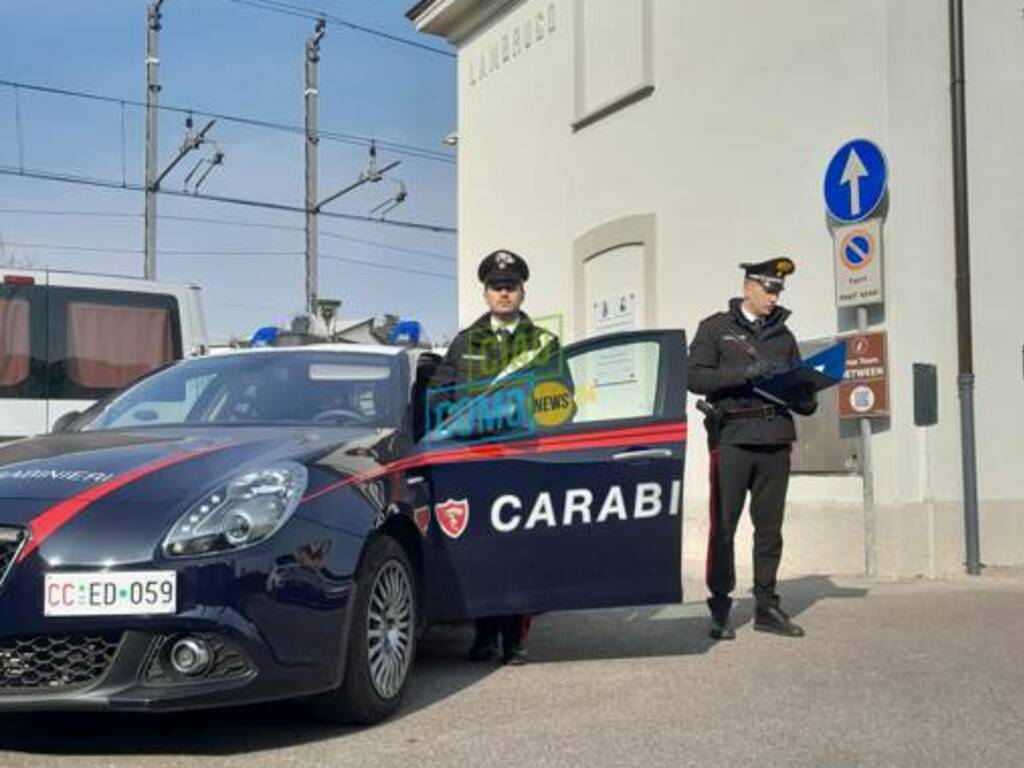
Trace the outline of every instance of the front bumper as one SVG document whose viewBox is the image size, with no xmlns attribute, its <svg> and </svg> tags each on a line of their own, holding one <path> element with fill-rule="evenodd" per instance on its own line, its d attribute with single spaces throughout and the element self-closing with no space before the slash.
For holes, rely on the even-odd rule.
<svg viewBox="0 0 1024 768">
<path fill-rule="evenodd" d="M 235 612 L 213 609 L 217 617 L 177 616 L 126 629 L 80 630 L 30 635 L 0 637 L 0 711 L 79 710 L 171 711 L 243 704 L 307 695 L 330 689 L 341 682 L 350 600 L 343 601 L 336 632 L 321 639 L 332 652 L 332 660 L 300 664 L 284 663 L 256 627 Z M 175 639 L 186 636 L 204 638 L 214 650 L 212 663 L 204 675 L 191 678 L 176 674 L 168 662 L 168 651 Z"/>
<path fill-rule="evenodd" d="M 341 683 L 354 585 L 348 563 L 355 562 L 361 542 L 344 536 L 332 539 L 335 562 L 301 563 L 294 554 L 309 546 L 309 529 L 284 530 L 273 546 L 256 547 L 230 558 L 212 558 L 179 563 L 125 564 L 125 570 L 174 567 L 178 574 L 178 612 L 167 615 L 68 617 L 44 617 L 43 588 L 45 574 L 54 569 L 35 554 L 14 568 L 0 591 L 0 711 L 57 709 L 175 710 L 249 703 L 306 695 L 330 689 Z M 219 650 L 210 673 L 190 679 L 173 674 L 166 662 L 168 643 L 185 635 L 205 637 Z M 87 565 L 63 565 L 69 571 L 89 570 Z"/>
<path fill-rule="evenodd" d="M 333 651 L 333 660 L 298 664 L 285 664 L 251 625 L 239 632 L 240 617 L 220 615 L 216 621 L 177 617 L 178 621 L 145 629 L 107 630 L 0 638 L 0 661 L 6 672 L 0 692 L 0 711 L 81 710 L 169 711 L 245 704 L 312 694 L 335 687 L 341 680 L 347 633 L 348 600 L 338 625 L 339 631 L 323 638 L 324 645 Z M 185 636 L 202 637 L 216 650 L 209 672 L 193 679 L 176 674 L 167 662 L 167 651 L 174 639 Z M 36 669 L 30 669 L 30 657 L 35 655 Z M 20 643 L 21 650 L 3 652 Z"/>
</svg>

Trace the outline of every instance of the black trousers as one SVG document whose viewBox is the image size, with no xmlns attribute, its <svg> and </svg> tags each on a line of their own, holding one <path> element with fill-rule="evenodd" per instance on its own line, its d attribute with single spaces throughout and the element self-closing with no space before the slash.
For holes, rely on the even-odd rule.
<svg viewBox="0 0 1024 768">
<path fill-rule="evenodd" d="M 751 495 L 750 512 L 754 530 L 753 557 L 755 598 L 758 606 L 777 605 L 776 579 L 783 546 L 782 528 L 785 502 L 790 471 L 791 445 L 747 446 L 723 444 L 711 451 L 710 478 L 710 520 L 709 541 L 706 565 L 706 582 L 711 595 L 709 605 L 714 613 L 727 613 L 732 601 L 729 595 L 735 588 L 734 536 L 747 493 Z"/>
<path fill-rule="evenodd" d="M 476 644 L 497 641 L 500 635 L 504 654 L 523 647 L 530 625 L 530 616 L 515 614 L 511 615 L 479 618 L 475 622 Z"/>
</svg>

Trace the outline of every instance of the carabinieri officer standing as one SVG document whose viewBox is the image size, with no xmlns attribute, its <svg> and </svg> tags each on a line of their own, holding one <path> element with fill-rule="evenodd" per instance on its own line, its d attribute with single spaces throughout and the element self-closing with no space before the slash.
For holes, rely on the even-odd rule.
<svg viewBox="0 0 1024 768">
<path fill-rule="evenodd" d="M 786 277 L 796 270 L 792 260 L 782 257 L 758 263 L 740 264 L 745 273 L 743 297 L 730 300 L 728 310 L 711 315 L 700 324 L 689 351 L 688 384 L 691 391 L 706 396 L 710 407 L 706 409 L 710 456 L 710 525 L 706 581 L 710 592 L 711 636 L 716 639 L 734 639 L 735 632 L 728 618 L 735 586 L 734 535 L 747 493 L 751 494 L 750 512 L 754 528 L 754 561 L 755 629 L 793 637 L 803 636 L 803 631 L 780 607 L 775 584 L 783 546 L 781 530 L 790 470 L 791 443 L 796 439 L 792 412 L 808 416 L 818 407 L 812 388 L 791 393 L 784 407 L 757 393 L 757 386 L 801 362 L 796 340 L 785 324 L 790 312 L 777 304 Z"/>
<path fill-rule="evenodd" d="M 530 369 L 557 374 L 560 367 L 560 346 L 556 335 L 535 324 L 521 308 L 525 295 L 524 284 L 529 277 L 529 269 L 524 258 L 503 248 L 493 252 L 480 261 L 478 276 L 484 287 L 483 296 L 489 310 L 454 338 L 432 380 L 432 387 L 441 391 L 454 388 L 471 393 L 483 391 L 497 378 L 515 371 Z M 531 620 L 526 614 L 477 618 L 475 639 L 469 653 L 470 660 L 487 661 L 497 657 L 499 637 L 502 644 L 502 661 L 519 666 L 527 662 L 525 642 Z"/>
</svg>

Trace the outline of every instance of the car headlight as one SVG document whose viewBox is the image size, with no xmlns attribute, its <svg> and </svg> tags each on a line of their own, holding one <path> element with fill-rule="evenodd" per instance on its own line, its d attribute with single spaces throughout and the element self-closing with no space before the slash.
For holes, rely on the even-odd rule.
<svg viewBox="0 0 1024 768">
<path fill-rule="evenodd" d="M 219 489 L 209 494 L 191 507 L 174 526 L 163 543 L 163 552 L 170 557 L 194 556 L 243 548 L 264 540 L 275 533 L 296 509 L 307 486 L 308 474 L 305 467 L 295 462 L 281 462 L 272 466 L 238 476 Z"/>
</svg>

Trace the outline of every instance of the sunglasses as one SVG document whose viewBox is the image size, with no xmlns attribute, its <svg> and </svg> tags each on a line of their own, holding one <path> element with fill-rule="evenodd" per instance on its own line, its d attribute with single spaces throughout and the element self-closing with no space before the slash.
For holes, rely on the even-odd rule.
<svg viewBox="0 0 1024 768">
<path fill-rule="evenodd" d="M 499 282 L 488 283 L 487 288 L 495 292 L 500 292 L 504 291 L 511 292 L 516 292 L 519 288 L 519 283 L 512 281 L 497 281 Z"/>
<path fill-rule="evenodd" d="M 760 285 L 766 292 L 777 295 L 781 293 L 783 289 L 783 284 L 772 281 L 770 282 L 758 276 L 750 275 L 746 278 Z"/>
</svg>

